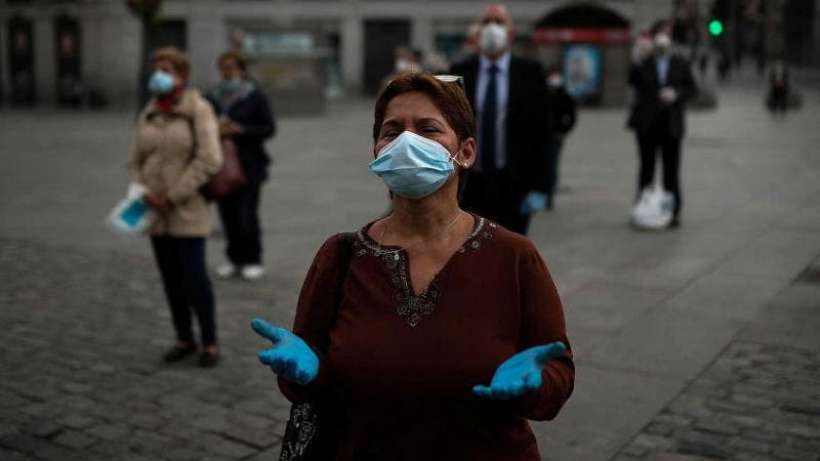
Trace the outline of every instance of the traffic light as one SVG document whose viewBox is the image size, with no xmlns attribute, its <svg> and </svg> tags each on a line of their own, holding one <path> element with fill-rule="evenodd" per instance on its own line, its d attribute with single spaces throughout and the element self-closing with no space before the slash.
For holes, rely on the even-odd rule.
<svg viewBox="0 0 820 461">
<path fill-rule="evenodd" d="M 711 36 L 717 37 L 721 35 L 724 30 L 724 26 L 722 21 L 718 19 L 712 19 L 708 25 L 708 30 Z"/>
</svg>

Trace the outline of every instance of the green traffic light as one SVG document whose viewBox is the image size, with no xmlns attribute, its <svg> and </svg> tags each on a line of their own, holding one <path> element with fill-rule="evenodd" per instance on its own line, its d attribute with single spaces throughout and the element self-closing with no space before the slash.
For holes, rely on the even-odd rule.
<svg viewBox="0 0 820 461">
<path fill-rule="evenodd" d="M 715 19 L 709 22 L 708 29 L 710 34 L 714 36 L 718 36 L 722 34 L 724 29 L 723 24 L 720 20 Z"/>
</svg>

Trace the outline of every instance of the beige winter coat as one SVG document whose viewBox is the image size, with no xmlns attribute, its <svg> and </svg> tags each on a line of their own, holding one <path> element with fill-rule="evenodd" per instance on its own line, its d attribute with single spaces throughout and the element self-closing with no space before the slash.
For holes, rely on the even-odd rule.
<svg viewBox="0 0 820 461">
<path fill-rule="evenodd" d="M 195 89 L 187 89 L 170 112 L 162 112 L 152 99 L 141 114 L 137 123 L 135 137 L 130 149 L 128 164 L 130 181 L 142 184 L 154 193 L 166 195 L 173 205 L 170 211 L 159 216 L 150 230 L 151 235 L 166 235 L 196 237 L 207 236 L 211 229 L 212 211 L 208 203 L 197 190 L 221 167 L 222 161 L 217 122 L 211 106 Z"/>
</svg>

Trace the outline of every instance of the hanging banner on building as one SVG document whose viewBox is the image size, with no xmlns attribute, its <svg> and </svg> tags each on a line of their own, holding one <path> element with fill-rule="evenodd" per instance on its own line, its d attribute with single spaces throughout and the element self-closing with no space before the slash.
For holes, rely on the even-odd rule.
<svg viewBox="0 0 820 461">
<path fill-rule="evenodd" d="M 595 45 L 583 44 L 567 45 L 563 61 L 564 69 L 564 75 L 567 92 L 576 99 L 584 101 L 600 97 L 602 89 L 603 67 L 601 47 Z"/>
</svg>

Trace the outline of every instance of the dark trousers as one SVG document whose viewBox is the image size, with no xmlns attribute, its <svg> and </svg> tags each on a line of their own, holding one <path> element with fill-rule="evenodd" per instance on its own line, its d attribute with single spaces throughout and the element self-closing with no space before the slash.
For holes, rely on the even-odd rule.
<svg viewBox="0 0 820 461">
<path fill-rule="evenodd" d="M 554 198 L 555 191 L 559 181 L 559 171 L 560 155 L 563 144 L 563 139 L 556 135 L 551 140 L 548 147 L 547 156 L 547 169 L 546 173 L 547 181 L 547 185 L 548 205 L 551 205 Z"/>
<path fill-rule="evenodd" d="M 770 107 L 773 112 L 785 112 L 787 108 L 788 95 L 786 89 L 782 87 L 773 87 L 770 94 Z"/>
<path fill-rule="evenodd" d="M 171 312 L 178 340 L 182 342 L 194 342 L 192 327 L 192 311 L 196 313 L 200 327 L 202 344 L 207 346 L 216 344 L 215 311 L 214 298 L 206 267 L 205 254 L 205 238 L 198 237 L 153 236 L 151 240 L 154 253 L 161 275 L 166 296 Z"/>
<path fill-rule="evenodd" d="M 520 213 L 520 208 L 523 196 L 512 177 L 506 170 L 490 174 L 486 174 L 478 172 L 468 172 L 465 177 L 466 181 L 461 198 L 461 203 L 464 209 L 494 221 L 506 228 L 523 235 L 527 234 L 530 221 L 530 215 Z"/>
<path fill-rule="evenodd" d="M 258 212 L 261 182 L 249 182 L 232 194 L 221 199 L 218 204 L 219 211 L 227 242 L 226 253 L 229 260 L 235 265 L 260 264 L 262 252 L 261 235 Z"/>
<path fill-rule="evenodd" d="M 639 147 L 640 162 L 638 180 L 638 196 L 645 187 L 653 184 L 656 161 L 660 149 L 663 170 L 662 179 L 663 188 L 674 196 L 675 202 L 673 213 L 673 217 L 677 219 L 682 209 L 682 196 L 680 186 L 680 172 L 681 138 L 670 136 L 667 129 L 652 129 L 645 132 L 636 134 Z"/>
</svg>

